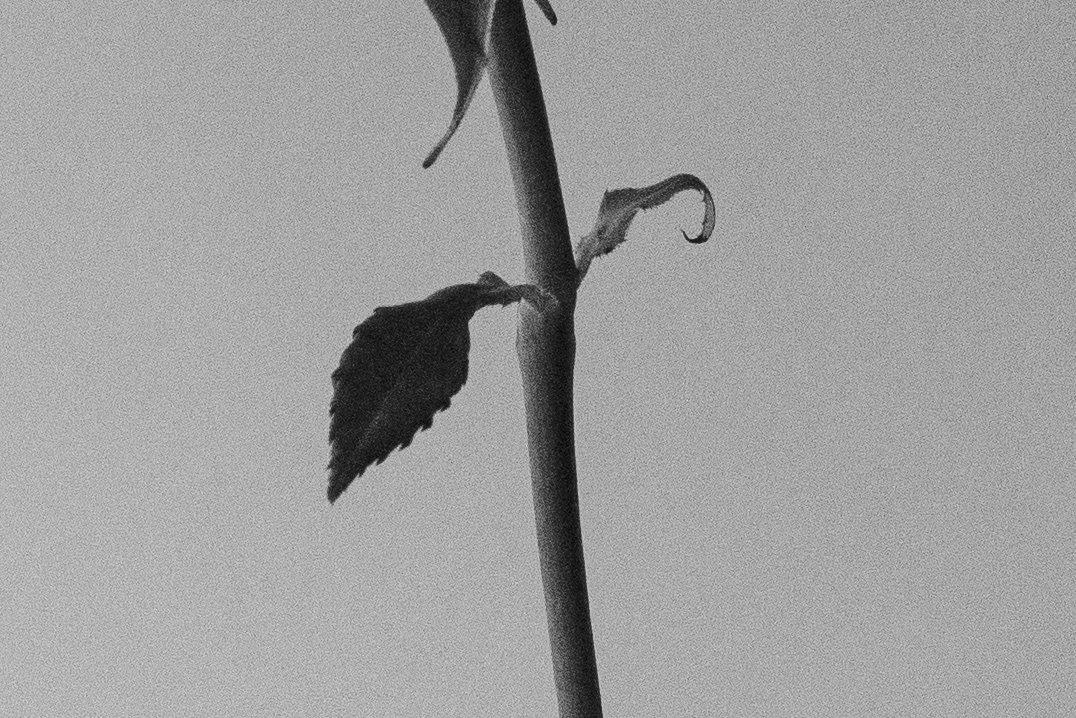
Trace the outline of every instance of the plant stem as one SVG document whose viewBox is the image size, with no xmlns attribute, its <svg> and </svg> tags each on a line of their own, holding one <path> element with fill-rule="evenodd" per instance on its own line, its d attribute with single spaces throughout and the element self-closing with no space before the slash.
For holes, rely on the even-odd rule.
<svg viewBox="0 0 1076 718">
<path fill-rule="evenodd" d="M 495 6 L 490 43 L 490 75 L 511 169 L 522 231 L 526 280 L 552 292 L 561 304 L 556 311 L 540 314 L 528 307 L 521 308 L 516 346 L 523 380 L 538 547 L 560 718 L 594 718 L 602 715 L 597 669 L 591 626 L 579 514 L 574 442 L 573 383 L 575 349 L 574 322 L 576 272 L 545 105 L 521 0 L 498 0 Z"/>
</svg>

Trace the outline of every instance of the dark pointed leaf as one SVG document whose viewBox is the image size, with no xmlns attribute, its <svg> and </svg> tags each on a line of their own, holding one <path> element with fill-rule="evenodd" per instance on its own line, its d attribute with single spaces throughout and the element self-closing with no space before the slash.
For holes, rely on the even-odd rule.
<svg viewBox="0 0 1076 718">
<path fill-rule="evenodd" d="M 550 24 L 555 26 L 557 23 L 557 17 L 551 5 L 548 0 L 537 0 L 537 3 Z"/>
<path fill-rule="evenodd" d="M 594 229 L 579 241 L 575 250 L 575 256 L 579 282 L 585 276 L 593 258 L 609 253 L 625 240 L 628 228 L 639 210 L 652 208 L 664 203 L 679 192 L 693 189 L 702 193 L 705 206 L 705 214 L 700 234 L 692 238 L 682 231 L 685 239 L 692 243 L 705 243 L 712 234 L 715 224 L 715 209 L 712 195 L 704 183 L 694 175 L 678 174 L 666 180 L 644 188 L 628 188 L 605 192 Z"/>
<path fill-rule="evenodd" d="M 352 342 L 342 354 L 340 365 L 332 375 L 334 393 L 330 407 L 330 479 L 328 496 L 331 503 L 372 463 L 381 463 L 393 449 L 408 447 L 417 431 L 431 427 L 435 413 L 449 407 L 451 398 L 464 386 L 468 372 L 469 335 L 468 322 L 479 308 L 495 304 L 505 305 L 525 299 L 541 310 L 556 300 L 533 285 L 511 286 L 489 271 L 475 283 L 449 286 L 420 301 L 379 308 L 354 330 Z"/>
<path fill-rule="evenodd" d="M 423 167 L 427 168 L 433 164 L 459 126 L 478 85 L 487 62 L 486 50 L 488 33 L 494 0 L 425 0 L 445 38 L 454 67 L 457 84 L 457 101 L 450 124 L 446 132 L 424 161 Z"/>
<path fill-rule="evenodd" d="M 425 0 L 445 38 L 453 65 L 457 83 L 457 100 L 448 129 L 423 162 L 423 167 L 428 168 L 433 164 L 458 128 L 478 86 L 487 63 L 488 36 L 495 0 Z M 552 24 L 556 24 L 556 16 L 548 0 L 536 0 L 547 18 Z"/>
</svg>

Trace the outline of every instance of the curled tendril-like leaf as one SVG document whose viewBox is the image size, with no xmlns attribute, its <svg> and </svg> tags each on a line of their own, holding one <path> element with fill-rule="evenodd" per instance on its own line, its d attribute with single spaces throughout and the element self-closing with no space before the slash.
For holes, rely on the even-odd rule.
<svg viewBox="0 0 1076 718">
<path fill-rule="evenodd" d="M 329 500 L 333 503 L 354 479 L 374 463 L 382 463 L 392 450 L 407 447 L 418 431 L 432 427 L 434 413 L 448 408 L 452 397 L 461 389 L 468 377 L 469 321 L 479 308 L 496 304 L 507 305 L 524 299 L 542 311 L 556 304 L 554 297 L 532 285 L 512 286 L 492 272 L 485 272 L 476 283 L 454 285 L 441 290 L 420 301 L 379 308 L 354 330 L 352 343 L 344 350 L 339 366 L 332 374 L 334 392 L 330 407 L 331 416 L 329 438 L 331 446 Z"/>
<path fill-rule="evenodd" d="M 710 238 L 716 222 L 714 201 L 708 187 L 697 177 L 690 174 L 679 174 L 645 188 L 626 188 L 605 192 L 602 200 L 594 229 L 577 243 L 575 254 L 577 281 L 581 282 L 594 258 L 609 253 L 626 239 L 626 232 L 638 211 L 663 204 L 676 194 L 686 190 L 697 190 L 703 195 L 705 213 L 700 233 L 693 237 L 680 230 L 687 241 L 693 243 L 704 243 Z"/>
<path fill-rule="evenodd" d="M 423 167 L 428 168 L 433 164 L 458 128 L 478 86 L 488 62 L 487 51 L 489 33 L 495 0 L 425 0 L 445 38 L 453 65 L 457 83 L 457 100 L 448 129 L 423 162 Z M 557 18 L 548 0 L 537 0 L 538 5 L 551 24 L 556 25 Z"/>
</svg>

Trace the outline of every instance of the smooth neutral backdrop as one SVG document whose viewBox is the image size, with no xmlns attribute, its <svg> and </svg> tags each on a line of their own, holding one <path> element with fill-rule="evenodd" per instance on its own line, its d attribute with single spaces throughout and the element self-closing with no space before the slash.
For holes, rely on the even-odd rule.
<svg viewBox="0 0 1076 718">
<path fill-rule="evenodd" d="M 677 230 L 696 231 L 702 203 L 690 192 L 637 218 L 626 245 L 594 263 L 580 294 L 577 411 L 581 502 L 602 690 L 608 716 L 1064 716 L 1076 705 L 1076 296 L 1075 12 L 1068 2 L 722 2 L 683 4 L 602 1 L 559 5 L 555 29 L 528 3 L 574 237 L 589 231 L 602 191 L 694 172 L 717 197 L 717 231 L 708 245 L 687 245 Z M 484 309 L 472 322 L 471 380 L 431 430 L 358 480 L 334 507 L 325 500 L 330 375 L 355 326 L 379 305 L 409 301 L 491 270 L 514 282 L 522 277 L 517 217 L 488 80 L 440 161 L 424 172 L 419 164 L 446 127 L 456 94 L 446 48 L 423 2 L 27 2 L 6 3 L 0 33 L 0 711 L 12 716 L 551 716 L 556 710 L 536 554 L 514 333 L 515 309 Z"/>
</svg>

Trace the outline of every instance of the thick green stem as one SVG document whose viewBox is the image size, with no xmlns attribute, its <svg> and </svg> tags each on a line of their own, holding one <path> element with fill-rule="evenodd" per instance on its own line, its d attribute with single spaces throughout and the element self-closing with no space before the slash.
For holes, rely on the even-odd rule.
<svg viewBox="0 0 1076 718">
<path fill-rule="evenodd" d="M 587 591 L 578 502 L 573 423 L 574 323 L 576 274 L 556 164 L 543 97 L 521 0 L 498 0 L 494 14 L 490 46 L 490 72 L 513 179 L 522 230 L 526 280 L 552 292 L 560 303 L 559 310 L 540 314 L 529 307 L 521 307 L 517 341 L 524 391 L 538 545 L 560 718 L 591 718 L 602 714 Z"/>
</svg>

